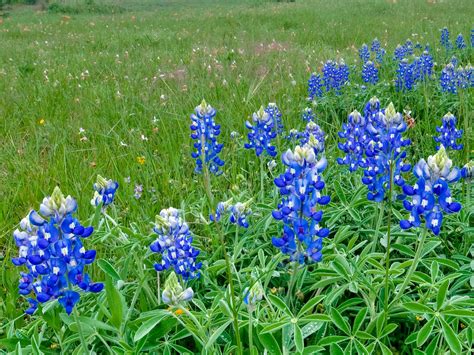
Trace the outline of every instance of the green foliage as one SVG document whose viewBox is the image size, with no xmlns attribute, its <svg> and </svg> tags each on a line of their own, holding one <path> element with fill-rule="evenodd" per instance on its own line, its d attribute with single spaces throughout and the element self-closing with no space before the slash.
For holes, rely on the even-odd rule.
<svg viewBox="0 0 474 355">
<path fill-rule="evenodd" d="M 438 29 L 449 24 L 452 35 L 462 31 L 467 39 L 471 24 L 471 1 L 465 0 L 452 3 L 399 0 L 395 5 L 385 1 L 301 1 L 291 4 L 262 1 L 231 2 L 136 1 L 96 2 L 52 2 L 46 14 L 19 7 L 0 26 L 0 59 L 0 347 L 0 351 L 15 353 L 79 353 L 81 331 L 91 352 L 120 354 L 151 353 L 237 353 L 233 310 L 221 245 L 212 245 L 217 230 L 206 222 L 210 208 L 200 176 L 192 175 L 193 162 L 190 156 L 189 115 L 203 97 L 219 110 L 216 119 L 222 126 L 226 172 L 222 178 L 212 180 L 213 194 L 220 199 L 232 196 L 242 201 L 258 195 L 260 178 L 257 158 L 242 148 L 242 138 L 230 140 L 231 130 L 244 137 L 243 123 L 255 109 L 269 101 L 279 103 L 286 128 L 303 128 L 300 112 L 306 105 L 306 80 L 322 61 L 340 56 L 350 63 L 358 56 L 352 47 L 377 37 L 390 49 L 414 33 L 422 43 L 438 44 Z M 329 95 L 318 101 L 315 110 L 326 133 L 329 165 L 324 175 L 332 202 L 325 209 L 325 223 L 332 232 L 325 242 L 323 262 L 296 270 L 293 292 L 287 295 L 293 269 L 269 242 L 282 231 L 270 215 L 280 199 L 271 180 L 282 168 L 266 172 L 264 200 L 253 203 L 250 229 L 244 231 L 225 224 L 223 231 L 231 268 L 243 348 L 249 349 L 251 333 L 254 353 L 348 354 L 397 353 L 468 353 L 473 346 L 473 209 L 468 186 L 456 186 L 452 194 L 463 203 L 462 214 L 446 216 L 440 237 L 428 236 L 420 251 L 420 258 L 405 289 L 401 292 L 419 245 L 419 233 L 399 229 L 401 203 L 394 201 L 388 290 L 384 285 L 387 218 L 379 214 L 379 206 L 367 202 L 359 174 L 350 175 L 335 163 L 337 131 L 349 112 L 358 109 L 374 94 L 386 105 L 391 99 L 400 111 L 409 105 L 417 125 L 407 133 L 414 143 L 408 154 L 412 163 L 435 152 L 431 133 L 447 111 L 472 124 L 472 90 L 461 95 L 441 95 L 434 80 L 410 93 L 396 93 L 390 81 L 395 69 L 392 62 L 381 71 L 382 83 L 365 91 L 350 85 L 340 97 Z M 17 295 L 18 272 L 9 261 L 16 252 L 11 236 L 16 223 L 56 185 L 78 199 L 81 220 L 90 220 L 97 230 L 84 244 L 97 250 L 97 262 L 91 267 L 93 279 L 105 282 L 104 292 L 84 295 L 78 306 L 78 322 L 53 301 L 47 304 L 33 316 L 24 316 L 27 300 Z M 161 302 L 161 287 L 167 275 L 156 275 L 149 246 L 154 239 L 151 228 L 155 213 L 171 205 L 184 210 L 203 260 L 202 278 L 189 282 L 196 296 L 186 305 L 169 307 Z M 91 186 L 97 173 L 120 181 L 117 199 L 105 218 L 90 206 Z M 252 310 L 243 302 L 243 292 L 257 280 L 262 284 L 265 296 Z M 142 199 L 133 198 L 135 183 L 145 186 Z M 457 55 L 463 63 L 472 62 L 472 49 Z M 448 61 L 443 52 L 434 53 L 439 66 Z M 458 166 L 464 161 L 461 153 L 451 157 Z M 283 139 L 278 144 L 279 152 L 289 147 Z M 472 142 L 472 127 L 464 136 Z M 389 307 L 386 314 L 383 305 L 387 296 Z M 145 157 L 145 164 L 139 164 L 136 157 Z"/>
</svg>

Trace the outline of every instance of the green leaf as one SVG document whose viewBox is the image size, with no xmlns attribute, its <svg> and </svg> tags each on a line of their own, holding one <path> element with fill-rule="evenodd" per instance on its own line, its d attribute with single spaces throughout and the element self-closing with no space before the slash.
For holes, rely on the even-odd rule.
<svg viewBox="0 0 474 355">
<path fill-rule="evenodd" d="M 365 340 L 370 340 L 375 339 L 375 337 L 369 333 L 368 333 L 364 331 L 359 331 L 355 334 L 357 338 Z"/>
<path fill-rule="evenodd" d="M 156 325 L 162 321 L 162 319 L 166 317 L 168 315 L 165 313 L 157 315 L 157 316 L 147 320 L 141 325 L 135 334 L 134 338 L 134 342 L 137 342 L 144 337 L 150 333 Z"/>
<path fill-rule="evenodd" d="M 278 355 L 282 353 L 279 345 L 274 336 L 270 333 L 265 333 L 259 332 L 258 334 L 258 338 L 264 347 L 270 354 L 274 355 Z"/>
<path fill-rule="evenodd" d="M 441 323 L 445 340 L 446 340 L 451 350 L 456 354 L 460 354 L 462 350 L 462 347 L 460 342 L 453 330 L 449 325 L 442 317 L 438 318 Z"/>
<path fill-rule="evenodd" d="M 425 343 L 432 331 L 435 323 L 435 319 L 433 316 L 420 330 L 418 333 L 416 340 L 418 348 L 419 347 L 420 347 Z"/>
<path fill-rule="evenodd" d="M 325 297 L 324 295 L 320 295 L 312 298 L 303 306 L 298 314 L 298 318 L 302 316 L 306 313 L 310 311 Z"/>
<path fill-rule="evenodd" d="M 298 324 L 294 324 L 294 339 L 296 348 L 299 353 L 300 353 L 303 351 L 304 347 L 304 343 L 302 333 L 300 327 L 299 328 Z"/>
<path fill-rule="evenodd" d="M 351 269 L 350 268 L 349 265 L 345 259 L 341 256 L 337 255 L 331 264 L 334 269 L 340 276 L 349 281 L 351 278 L 347 270 Z"/>
<path fill-rule="evenodd" d="M 439 265 L 437 261 L 433 261 L 431 264 L 431 279 L 433 284 L 435 283 L 439 273 Z"/>
<path fill-rule="evenodd" d="M 449 280 L 447 280 L 443 282 L 439 288 L 437 296 L 437 309 L 439 310 L 442 306 L 445 300 L 449 285 Z"/>
<path fill-rule="evenodd" d="M 381 338 L 383 338 L 387 336 L 391 333 L 397 329 L 398 325 L 394 323 L 389 323 L 384 329 L 380 337 Z"/>
<path fill-rule="evenodd" d="M 117 271 L 115 269 L 108 261 L 104 259 L 101 259 L 97 261 L 98 266 L 108 275 L 113 279 L 116 281 L 121 280 L 121 278 Z"/>
<path fill-rule="evenodd" d="M 264 333 L 270 333 L 275 331 L 283 327 L 288 324 L 289 321 L 287 320 L 283 321 L 281 321 L 279 322 L 273 323 L 264 327 L 263 328 L 261 332 Z"/>
<path fill-rule="evenodd" d="M 106 296 L 110 311 L 110 323 L 118 329 L 120 329 L 122 322 L 124 314 L 124 302 L 120 293 L 115 287 L 111 278 L 106 276 L 105 288 L 106 292 Z"/>
<path fill-rule="evenodd" d="M 417 313 L 424 313 L 433 314 L 434 312 L 432 309 L 425 305 L 419 303 L 413 302 L 410 302 L 403 304 L 403 307 L 410 311 Z"/>
<path fill-rule="evenodd" d="M 268 298 L 272 301 L 270 302 L 274 305 L 281 311 L 287 315 L 291 317 L 292 317 L 292 313 L 291 311 L 284 301 L 280 298 L 276 296 L 272 295 L 268 295 Z"/>
<path fill-rule="evenodd" d="M 360 328 L 366 316 L 368 309 L 369 308 L 365 307 L 363 309 L 362 307 L 355 318 L 353 325 L 353 333 L 356 333 Z"/>
<path fill-rule="evenodd" d="M 324 337 L 321 341 L 319 341 L 318 345 L 323 346 L 325 346 L 331 344 L 340 342 L 348 339 L 348 337 L 344 336 L 332 335 L 334 336 L 328 336 Z"/>
<path fill-rule="evenodd" d="M 441 241 L 437 241 L 439 240 L 435 241 L 429 241 L 424 245 L 423 250 L 421 255 L 421 259 L 428 254 L 438 246 L 441 244 Z"/>
<path fill-rule="evenodd" d="M 213 332 L 212 336 L 210 336 L 205 346 L 205 349 L 208 350 L 215 342 L 225 329 L 231 324 L 233 320 L 231 319 L 226 322 Z"/>
<path fill-rule="evenodd" d="M 331 318 L 335 325 L 340 329 L 347 335 L 350 335 L 351 332 L 350 327 L 348 323 L 342 316 L 336 308 L 332 308 L 331 313 Z"/>
<path fill-rule="evenodd" d="M 474 317 L 474 311 L 473 311 L 466 309 L 452 309 L 448 310 L 445 310 L 440 312 L 444 315 L 458 317 Z"/>
</svg>

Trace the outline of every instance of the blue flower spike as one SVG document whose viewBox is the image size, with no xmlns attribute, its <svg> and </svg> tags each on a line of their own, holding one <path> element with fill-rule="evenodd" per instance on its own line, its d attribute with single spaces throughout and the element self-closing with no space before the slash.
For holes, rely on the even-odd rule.
<svg viewBox="0 0 474 355">
<path fill-rule="evenodd" d="M 436 142 L 441 144 L 436 147 L 437 151 L 440 149 L 440 145 L 443 145 L 446 149 L 459 150 L 463 150 L 463 144 L 459 144 L 455 141 L 462 138 L 463 131 L 456 128 L 457 119 L 452 113 L 448 112 L 442 119 L 442 124 L 440 127 L 436 127 L 436 131 L 441 135 L 433 137 Z"/>
<path fill-rule="evenodd" d="M 322 247 L 323 239 L 329 235 L 329 230 L 320 226 L 323 214 L 320 206 L 327 205 L 330 201 L 330 197 L 321 194 L 325 184 L 321 175 L 328 163 L 325 158 L 317 159 L 314 149 L 308 144 L 303 146 L 296 146 L 294 150 L 289 150 L 282 155 L 282 163 L 288 167 L 286 171 L 274 180 L 275 184 L 279 189 L 282 199 L 277 209 L 272 212 L 273 219 L 281 220 L 284 224 L 282 237 L 272 237 L 272 244 L 284 254 L 288 255 L 291 261 L 295 261 L 302 264 L 322 261 Z"/>
<path fill-rule="evenodd" d="M 20 223 L 20 228 L 15 230 L 13 234 L 19 253 L 18 257 L 12 259 L 13 264 L 20 267 L 26 266 L 29 272 L 22 272 L 19 284 L 19 294 L 26 296 L 32 294 L 36 297 L 27 298 L 30 306 L 25 312 L 30 315 L 35 312 L 39 304 L 45 303 L 51 300 L 57 300 L 69 315 L 80 300 L 79 290 L 96 293 L 103 289 L 103 283 L 93 283 L 85 270 L 85 266 L 93 263 L 96 255 L 96 250 L 86 250 L 82 243 L 82 239 L 91 236 L 94 227 L 88 226 L 83 226 L 73 215 L 77 208 L 77 202 L 70 196 L 65 197 L 57 186 L 50 197 L 45 197 L 38 212 L 33 209 Z"/>
<path fill-rule="evenodd" d="M 252 118 L 252 123 L 246 121 L 245 125 L 249 131 L 247 136 L 249 142 L 243 146 L 247 149 L 254 149 L 257 157 L 264 153 L 274 158 L 277 154 L 276 147 L 272 145 L 272 140 L 275 139 L 277 134 L 274 128 L 275 122 L 271 114 L 262 107 L 258 111 L 253 113 Z"/>
<path fill-rule="evenodd" d="M 222 174 L 222 167 L 224 166 L 224 162 L 219 156 L 219 155 L 224 145 L 217 142 L 217 138 L 220 134 L 220 126 L 215 123 L 216 110 L 203 100 L 202 100 L 201 104 L 195 108 L 195 112 L 191 116 L 192 123 L 190 127 L 191 131 L 191 137 L 194 141 L 193 147 L 196 149 L 191 155 L 196 161 L 195 173 L 201 173 L 203 169 L 203 164 L 205 164 L 211 173 L 215 175 L 219 175 Z"/>
<path fill-rule="evenodd" d="M 113 203 L 115 196 L 116 191 L 120 185 L 115 181 L 102 177 L 101 175 L 97 175 L 97 179 L 96 183 L 94 183 L 93 187 L 94 191 L 94 195 L 91 201 L 91 205 L 96 206 L 102 204 L 102 207 L 105 207 Z"/>
<path fill-rule="evenodd" d="M 453 166 L 452 162 L 449 158 L 444 147 L 442 145 L 435 155 L 428 157 L 426 162 L 423 158 L 417 163 L 413 169 L 413 174 L 417 180 L 413 186 L 406 184 L 403 188 L 403 192 L 407 197 L 403 202 L 404 208 L 410 213 L 408 219 L 400 221 L 400 226 L 402 229 L 417 228 L 421 225 L 424 219 L 426 227 L 435 235 L 439 235 L 443 220 L 444 214 L 458 213 L 461 209 L 461 204 L 453 200 L 449 185 L 454 182 L 458 181 L 461 177 L 461 170 Z"/>
<path fill-rule="evenodd" d="M 182 218 L 180 212 L 176 209 L 171 207 L 162 211 L 156 217 L 154 232 L 157 234 L 157 239 L 149 246 L 153 252 L 161 255 L 161 261 L 154 265 L 155 270 L 159 272 L 173 268 L 175 272 L 185 280 L 196 278 L 200 276 L 200 270 L 202 263 L 195 262 L 200 252 L 192 244 L 193 238 L 187 224 Z"/>
</svg>

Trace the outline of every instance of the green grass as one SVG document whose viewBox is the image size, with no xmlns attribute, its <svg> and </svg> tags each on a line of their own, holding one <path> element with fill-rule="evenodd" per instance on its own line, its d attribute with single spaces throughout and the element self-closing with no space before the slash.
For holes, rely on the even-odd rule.
<svg viewBox="0 0 474 355">
<path fill-rule="evenodd" d="M 0 252 L 9 271 L 10 257 L 17 252 L 12 246 L 12 232 L 22 217 L 58 185 L 63 192 L 78 199 L 80 216 L 83 220 L 94 212 L 90 204 L 92 186 L 97 173 L 120 182 L 116 203 L 116 218 L 127 230 L 137 244 L 130 250 L 107 238 L 115 234 L 99 233 L 98 259 L 110 259 L 134 288 L 137 276 L 124 259 L 130 252 L 140 260 L 139 253 L 145 253 L 154 216 L 163 208 L 173 206 L 184 210 L 200 245 L 205 248 L 213 233 L 201 219 L 209 213 L 201 176 L 193 174 L 194 162 L 190 156 L 192 144 L 189 134 L 190 115 L 203 98 L 218 110 L 216 120 L 222 125 L 223 157 L 226 163 L 224 176 L 212 179 L 213 191 L 218 201 L 233 194 L 243 199 L 257 197 L 259 190 L 259 163 L 252 152 L 242 148 L 246 133 L 244 122 L 262 105 L 275 101 L 283 112 L 284 127 L 302 129 L 301 111 L 306 105 L 307 77 L 328 59 L 341 58 L 359 70 L 357 48 L 377 37 L 387 49 L 387 58 L 391 56 L 396 45 L 410 38 L 439 48 L 439 29 L 447 25 L 453 38 L 461 31 L 468 40 L 472 24 L 473 4 L 471 0 L 446 1 L 433 4 L 426 1 L 399 0 L 395 4 L 390 1 L 321 0 L 284 3 L 257 1 L 121 1 L 107 14 L 102 6 L 98 13 L 82 5 L 74 13 L 38 12 L 27 6 L 13 7 L 0 25 Z M 431 137 L 435 126 L 447 111 L 455 113 L 461 123 L 472 120 L 472 89 L 463 96 L 440 94 L 435 81 L 408 94 L 396 93 L 393 86 L 381 84 L 362 92 L 352 85 L 340 98 L 329 94 L 315 109 L 322 127 L 328 135 L 327 193 L 336 198 L 327 213 L 328 223 L 341 242 L 347 243 L 337 225 L 371 225 L 375 208 L 366 202 L 350 207 L 365 194 L 335 162 L 338 130 L 350 111 L 362 111 L 364 103 L 376 94 L 384 106 L 393 100 L 398 111 L 410 107 L 418 124 L 408 134 L 415 143 L 410 150 L 412 163 L 434 153 L 435 144 Z M 269 216 L 279 199 L 269 177 L 265 182 L 268 192 L 265 203 L 256 204 L 253 229 L 244 235 L 248 242 L 256 235 L 263 239 L 247 249 L 249 262 L 243 272 L 248 276 L 255 264 L 268 262 L 257 261 L 256 247 L 278 254 L 268 243 L 281 227 Z M 156 308 L 153 278 L 138 297 L 132 328 L 139 328 L 138 314 Z M 464 250 L 462 227 L 468 225 L 468 216 L 451 218 L 455 226 L 448 232 L 456 241 L 443 244 L 444 251 Z M 16 269 L 7 276 L 3 275 L 1 289 L 16 285 Z M 21 314 L 16 298 L 10 300 L 9 320 Z M 394 78 L 395 67 L 388 65 L 381 74 L 386 84 Z M 443 50 L 434 53 L 438 71 L 448 60 Z M 143 197 L 137 201 L 132 195 L 135 184 L 144 185 Z M 217 260 L 212 249 L 207 248 L 202 255 L 209 258 L 207 267 Z M 472 49 L 459 57 L 464 63 L 473 62 Z M 458 152 L 452 158 L 459 166 L 464 164 L 465 156 Z M 202 288 L 215 286 L 213 278 L 205 275 Z M 267 281 L 267 287 L 286 286 L 284 281 Z M 464 142 L 472 145 L 472 129 L 465 133 Z M 127 287 L 124 296 L 129 303 L 135 291 Z M 232 130 L 243 136 L 238 142 L 230 139 Z M 355 235 L 373 238 L 367 229 Z M 213 290 L 204 301 L 211 302 L 217 291 Z M 283 140 L 278 145 L 279 151 L 289 147 Z M 81 140 L 80 128 L 85 129 L 86 141 Z M 95 267 L 94 273 L 100 280 L 103 274 Z M 358 73 L 352 73 L 353 82 L 359 82 Z M 217 269 L 212 269 L 211 276 L 220 277 Z M 96 306 L 92 297 L 84 305 Z M 136 158 L 144 156 L 145 164 L 139 164 Z M 75 2 L 67 3 L 77 9 Z M 282 170 L 280 164 L 274 174 Z"/>
<path fill-rule="evenodd" d="M 79 14 L 65 20 L 62 15 L 31 11 L 30 7 L 14 10 L 0 27 L 0 40 L 3 49 L 0 53 L 0 133 L 2 137 L 0 154 L 0 212 L 1 240 L 8 238 L 16 221 L 57 184 L 68 194 L 78 197 L 81 211 L 87 208 L 91 183 L 97 173 L 117 179 L 130 176 L 133 183 L 142 183 L 146 190 L 156 188 L 157 204 L 146 198 L 137 202 L 130 199 L 130 189 L 122 183 L 121 204 L 128 207 L 130 217 L 152 218 L 160 208 L 200 194 L 196 179 L 189 173 L 192 169 L 188 133 L 189 115 L 203 97 L 217 108 L 225 137 L 234 129 L 244 135 L 243 121 L 262 104 L 275 100 L 281 107 L 286 125 L 295 126 L 304 103 L 307 76 L 325 60 L 340 56 L 350 63 L 357 57 L 356 47 L 377 37 L 390 48 L 415 34 L 420 41 L 438 44 L 439 28 L 447 25 L 453 33 L 469 34 L 471 1 L 447 2 L 431 5 L 424 1 L 399 1 L 396 5 L 385 1 L 317 1 L 290 3 L 246 2 L 242 4 L 200 2 L 151 1 L 147 2 L 118 2 L 127 12 L 107 15 Z M 346 107 L 337 107 L 339 122 L 362 101 L 351 98 Z M 249 153 L 239 150 L 238 156 L 244 177 L 249 175 Z M 445 112 L 432 105 L 429 116 L 434 120 Z M 85 128 L 88 142 L 80 142 L 79 127 Z M 158 133 L 153 133 L 152 117 L 158 118 Z M 141 167 L 136 161 L 136 156 L 146 156 L 146 163 Z M 235 175 L 227 174 L 228 185 L 237 184 Z M 82 81 L 81 74 L 87 70 L 90 75 Z M 142 133 L 149 138 L 147 142 L 139 140 Z M 326 123 L 337 117 L 322 117 Z M 40 119 L 46 120 L 44 127 L 37 124 Z M 121 140 L 128 144 L 128 148 L 120 147 Z M 290 75 L 297 84 L 292 87 Z M 393 97 L 380 97 L 386 102 Z"/>
</svg>

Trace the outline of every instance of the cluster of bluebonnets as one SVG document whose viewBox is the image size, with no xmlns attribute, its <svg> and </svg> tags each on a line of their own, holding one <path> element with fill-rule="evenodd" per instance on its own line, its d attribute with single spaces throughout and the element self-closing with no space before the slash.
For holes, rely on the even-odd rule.
<svg viewBox="0 0 474 355">
<path fill-rule="evenodd" d="M 419 161 L 412 169 L 406 150 L 411 141 L 404 136 L 409 126 L 391 102 L 384 109 L 378 99 L 374 97 L 367 102 L 361 114 L 356 110 L 350 113 L 339 134 L 341 141 L 337 144 L 344 156 L 336 159 L 338 164 L 347 166 L 351 173 L 362 169 L 361 180 L 367 187 L 367 199 L 378 202 L 400 198 L 409 216 L 399 222 L 402 230 L 424 225 L 435 235 L 439 235 L 445 214 L 460 212 L 462 206 L 452 198 L 451 185 L 462 178 L 472 180 L 474 167 L 472 161 L 459 170 L 448 156 L 449 150 L 461 150 L 464 145 L 457 143 L 464 133 L 456 127 L 456 117 L 450 113 L 445 114 L 434 138 L 437 144 L 437 153 Z M 104 284 L 92 282 L 84 268 L 95 261 L 96 251 L 85 249 L 82 240 L 93 233 L 92 226 L 84 226 L 74 217 L 77 207 L 76 201 L 70 196 L 65 197 L 57 187 L 51 196 L 44 199 L 38 212 L 33 210 L 20 223 L 20 229 L 15 230 L 14 237 L 20 255 L 12 260 L 16 266 L 26 266 L 27 272 L 21 272 L 19 291 L 31 303 L 26 313 L 33 314 L 40 304 L 56 299 L 70 315 L 80 298 L 79 292 L 101 292 Z M 323 257 L 323 240 L 331 233 L 323 224 L 323 207 L 330 202 L 330 197 L 324 194 L 325 183 L 322 175 L 327 166 L 325 134 L 319 125 L 315 114 L 311 108 L 305 108 L 302 118 L 306 125 L 302 132 L 292 131 L 288 137 L 295 146 L 280 155 L 285 171 L 273 179 L 281 198 L 277 208 L 271 213 L 274 219 L 282 222 L 282 234 L 272 238 L 272 244 L 296 264 L 307 264 L 321 261 Z M 154 231 L 158 237 L 149 247 L 159 259 L 154 268 L 158 273 L 169 272 L 162 295 L 164 303 L 172 305 L 191 300 L 194 291 L 183 283 L 199 277 L 202 263 L 197 260 L 201 252 L 193 244 L 193 236 L 180 211 L 174 208 L 162 209 L 156 220 Z M 222 131 L 215 121 L 216 110 L 203 100 L 191 116 L 191 137 L 194 142 L 192 155 L 196 163 L 195 172 L 222 175 L 224 163 L 220 156 L 224 146 L 216 141 Z M 262 106 L 244 126 L 249 130 L 244 148 L 254 150 L 257 157 L 276 157 L 278 153 L 274 141 L 279 136 L 285 136 L 282 115 L 276 104 L 270 103 L 266 108 Z M 396 86 L 399 90 L 412 89 L 416 83 L 433 77 L 433 60 L 427 47 L 423 48 L 408 41 L 395 49 L 394 58 L 398 63 Z M 349 67 L 342 61 L 327 61 L 320 73 L 313 73 L 308 82 L 309 101 L 322 96 L 324 91 L 339 93 L 349 79 Z M 220 222 L 224 215 L 228 215 L 229 223 L 248 229 L 252 200 L 235 203 L 230 199 L 219 203 L 210 216 L 211 222 Z M 363 65 L 362 70 L 363 82 L 375 84 L 379 79 L 378 67 L 384 63 L 386 51 L 375 39 L 370 48 L 365 44 L 359 52 Z M 107 206 L 113 203 L 118 186 L 117 182 L 98 176 L 91 204 L 104 213 Z M 259 282 L 244 290 L 243 300 L 250 307 L 262 299 L 263 291 Z M 472 66 L 469 73 L 463 72 L 463 84 L 445 84 L 454 88 L 445 91 L 456 92 L 457 88 L 473 86 Z M 449 32 L 443 28 L 441 42 L 447 51 L 454 48 L 449 39 Z M 467 46 L 462 36 L 458 36 L 454 46 L 462 51 Z M 449 82 L 447 77 L 461 74 L 447 74 L 444 68 L 441 76 L 443 82 Z M 421 51 L 421 55 L 415 56 L 417 50 Z M 406 181 L 416 181 L 412 186 Z"/>
</svg>

